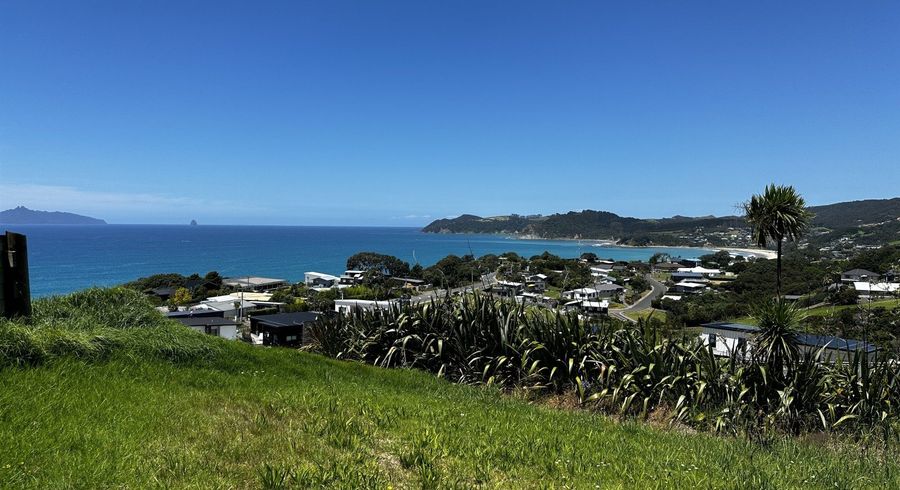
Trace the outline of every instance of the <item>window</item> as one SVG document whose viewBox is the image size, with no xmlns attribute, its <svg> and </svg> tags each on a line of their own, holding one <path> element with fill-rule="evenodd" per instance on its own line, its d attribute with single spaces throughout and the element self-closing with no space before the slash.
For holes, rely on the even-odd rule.
<svg viewBox="0 0 900 490">
<path fill-rule="evenodd" d="M 709 334 L 709 339 L 708 343 L 711 348 L 716 348 L 717 342 L 717 338 L 716 334 Z"/>
<path fill-rule="evenodd" d="M 296 341 L 297 339 L 297 335 L 290 335 L 286 336 L 286 342 Z"/>
</svg>

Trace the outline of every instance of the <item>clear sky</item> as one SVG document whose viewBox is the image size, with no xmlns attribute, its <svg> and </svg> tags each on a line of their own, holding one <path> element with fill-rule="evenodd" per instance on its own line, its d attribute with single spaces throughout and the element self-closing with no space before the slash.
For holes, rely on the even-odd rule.
<svg viewBox="0 0 900 490">
<path fill-rule="evenodd" d="M 200 223 L 249 224 L 422 225 L 435 218 L 462 214 L 545 213 L 595 208 L 638 217 L 735 213 L 735 205 L 771 181 L 796 185 L 811 204 L 900 196 L 900 2 L 612 2 L 363 1 L 277 2 L 173 1 L 46 2 L 38 0 L 0 0 L 0 206 L 74 211 L 121 223 Z"/>
</svg>

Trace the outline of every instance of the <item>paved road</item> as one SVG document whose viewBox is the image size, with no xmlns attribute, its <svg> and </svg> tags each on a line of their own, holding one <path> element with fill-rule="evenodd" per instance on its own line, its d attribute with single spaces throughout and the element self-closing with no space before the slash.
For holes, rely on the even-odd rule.
<svg viewBox="0 0 900 490">
<path fill-rule="evenodd" d="M 485 285 L 489 286 L 497 282 L 495 273 L 491 273 L 482 277 L 482 280 L 473 284 L 449 290 L 451 295 L 464 292 L 484 289 Z M 411 298 L 410 299 L 410 303 L 415 305 L 416 304 L 426 303 L 436 298 L 444 298 L 448 292 L 443 289 L 436 289 Z"/>
<path fill-rule="evenodd" d="M 624 314 L 626 313 L 635 313 L 650 308 L 653 300 L 663 295 L 667 289 L 665 285 L 653 278 L 651 274 L 646 274 L 645 277 L 651 285 L 651 290 L 629 307 L 621 309 L 613 309 L 609 310 L 609 315 L 620 320 L 636 323 L 637 322 Z"/>
</svg>

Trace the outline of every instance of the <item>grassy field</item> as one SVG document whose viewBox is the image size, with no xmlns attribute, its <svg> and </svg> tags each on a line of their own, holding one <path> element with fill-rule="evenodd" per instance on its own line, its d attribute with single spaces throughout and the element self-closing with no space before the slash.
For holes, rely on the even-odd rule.
<svg viewBox="0 0 900 490">
<path fill-rule="evenodd" d="M 0 438 L 0 488 L 190 487 L 195 488 L 470 488 L 664 488 L 693 486 L 705 488 L 888 488 L 900 486 L 899 467 L 895 457 L 862 456 L 859 447 L 783 438 L 763 447 L 740 440 L 662 428 L 641 422 L 619 422 L 578 410 L 552 408 L 490 389 L 455 385 L 417 371 L 381 369 L 284 349 L 265 349 L 206 337 L 146 316 L 142 328 L 126 328 L 140 308 L 135 306 L 126 318 L 118 318 L 100 308 L 92 315 L 66 314 L 67 305 L 38 305 L 55 311 L 30 325 L 0 324 Z M 74 336 L 61 331 L 68 322 L 76 326 Z M 89 318 L 105 324 L 89 329 Z"/>
<path fill-rule="evenodd" d="M 637 312 L 627 312 L 623 314 L 634 320 L 651 318 L 651 316 L 656 319 L 662 321 L 666 321 L 667 314 L 665 310 L 661 310 L 652 308 L 648 308 L 648 309 Z"/>
<path fill-rule="evenodd" d="M 872 303 L 860 305 L 848 305 L 824 306 L 808 309 L 801 309 L 802 313 L 807 317 L 828 317 L 841 311 L 850 309 L 887 308 L 893 308 L 900 307 L 900 300 L 894 299 L 874 301 Z M 729 320 L 734 322 L 755 325 L 755 320 L 749 316 Z"/>
</svg>

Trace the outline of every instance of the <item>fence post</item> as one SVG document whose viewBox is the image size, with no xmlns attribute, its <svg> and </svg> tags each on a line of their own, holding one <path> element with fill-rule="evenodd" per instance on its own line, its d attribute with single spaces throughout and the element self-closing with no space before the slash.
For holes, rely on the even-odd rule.
<svg viewBox="0 0 900 490">
<path fill-rule="evenodd" d="M 7 231 L 4 236 L 0 238 L 0 260 L 2 272 L 0 276 L 0 316 L 8 318 L 31 315 L 31 304 L 27 248 L 27 241 L 24 235 Z"/>
</svg>

